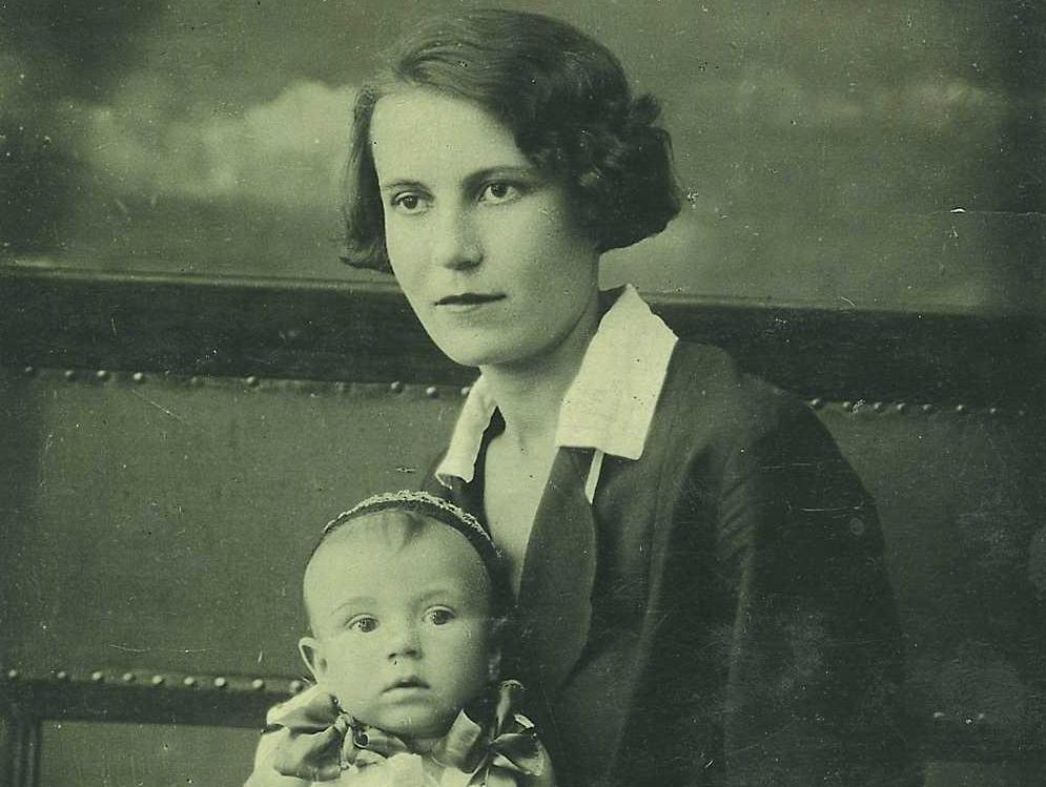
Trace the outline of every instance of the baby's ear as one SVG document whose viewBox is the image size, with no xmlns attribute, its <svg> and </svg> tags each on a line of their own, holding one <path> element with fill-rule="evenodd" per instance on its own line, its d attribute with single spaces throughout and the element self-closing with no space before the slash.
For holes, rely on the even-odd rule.
<svg viewBox="0 0 1046 787">
<path fill-rule="evenodd" d="M 324 655 L 322 643 L 314 637 L 306 636 L 300 639 L 298 645 L 302 659 L 317 683 L 321 682 L 327 668 L 327 662 Z"/>
</svg>

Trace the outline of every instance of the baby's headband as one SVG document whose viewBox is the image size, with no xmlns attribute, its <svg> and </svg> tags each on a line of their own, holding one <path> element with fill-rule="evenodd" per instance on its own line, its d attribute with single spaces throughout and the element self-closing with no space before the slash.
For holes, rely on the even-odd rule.
<svg viewBox="0 0 1046 787">
<path fill-rule="evenodd" d="M 505 569 L 500 552 L 486 530 L 475 517 L 456 505 L 442 498 L 424 491 L 403 490 L 396 492 L 382 493 L 367 498 L 328 522 L 323 529 L 321 541 L 333 530 L 340 528 L 350 521 L 375 513 L 392 510 L 413 512 L 438 521 L 461 533 L 479 554 L 492 581 L 494 592 L 499 602 L 511 604 L 512 594 L 505 575 Z"/>
<path fill-rule="evenodd" d="M 486 531 L 475 517 L 453 503 L 425 491 L 402 490 L 397 492 L 380 493 L 367 498 L 348 510 L 340 514 L 325 525 L 324 534 L 348 520 L 368 514 L 389 509 L 410 510 L 435 518 L 467 535 L 471 534 L 484 540 L 494 547 L 493 543 Z"/>
</svg>

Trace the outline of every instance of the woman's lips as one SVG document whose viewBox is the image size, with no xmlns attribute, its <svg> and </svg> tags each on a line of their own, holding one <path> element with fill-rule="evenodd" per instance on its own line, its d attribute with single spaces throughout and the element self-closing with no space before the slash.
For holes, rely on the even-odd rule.
<svg viewBox="0 0 1046 787">
<path fill-rule="evenodd" d="M 435 306 L 451 311 L 467 311 L 479 308 L 502 300 L 507 296 L 497 293 L 460 293 L 446 296 L 436 301 Z"/>
</svg>

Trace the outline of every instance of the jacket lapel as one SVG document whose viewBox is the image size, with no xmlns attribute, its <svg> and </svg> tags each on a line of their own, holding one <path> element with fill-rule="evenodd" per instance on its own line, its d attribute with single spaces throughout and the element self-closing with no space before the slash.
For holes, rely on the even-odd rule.
<svg viewBox="0 0 1046 787">
<path fill-rule="evenodd" d="M 562 447 L 558 452 L 536 514 L 523 568 L 517 613 L 522 636 L 522 666 L 546 695 L 555 695 L 569 675 L 581 654 L 588 638 L 592 614 L 591 594 L 595 577 L 596 555 L 596 529 L 592 509 L 584 494 L 587 452 Z"/>
</svg>

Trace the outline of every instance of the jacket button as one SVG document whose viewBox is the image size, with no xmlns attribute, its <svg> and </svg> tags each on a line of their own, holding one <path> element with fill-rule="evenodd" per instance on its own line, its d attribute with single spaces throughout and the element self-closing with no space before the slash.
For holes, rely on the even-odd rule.
<svg viewBox="0 0 1046 787">
<path fill-rule="evenodd" d="M 862 536 L 865 530 L 865 522 L 860 518 L 855 516 L 850 519 L 849 524 L 850 532 L 855 536 Z"/>
</svg>

